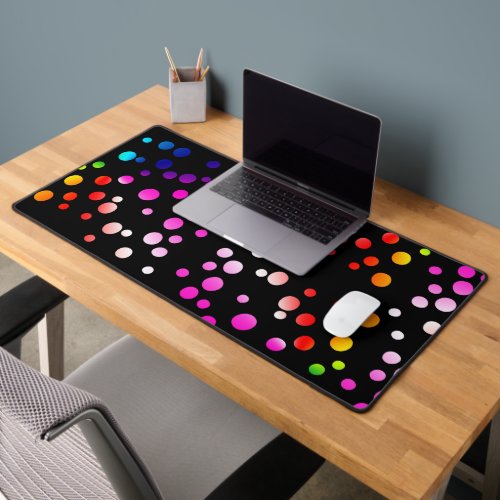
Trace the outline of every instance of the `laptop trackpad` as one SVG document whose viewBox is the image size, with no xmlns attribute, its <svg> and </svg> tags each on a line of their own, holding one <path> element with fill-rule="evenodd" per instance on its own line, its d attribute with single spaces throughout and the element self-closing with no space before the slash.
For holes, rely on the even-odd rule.
<svg viewBox="0 0 500 500">
<path fill-rule="evenodd" d="M 231 207 L 220 215 L 210 221 L 208 225 L 214 228 L 220 233 L 224 234 L 239 241 L 245 245 L 256 250 L 264 252 L 271 248 L 284 238 L 290 230 L 276 222 L 245 207 L 236 204 Z"/>
</svg>

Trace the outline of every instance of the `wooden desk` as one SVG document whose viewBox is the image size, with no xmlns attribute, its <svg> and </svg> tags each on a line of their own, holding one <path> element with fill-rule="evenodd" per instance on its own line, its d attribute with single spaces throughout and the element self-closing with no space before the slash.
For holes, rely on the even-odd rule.
<svg viewBox="0 0 500 500">
<path fill-rule="evenodd" d="M 489 274 L 490 280 L 439 336 L 400 377 L 372 410 L 365 414 L 356 414 L 194 319 L 71 245 L 12 211 L 13 202 L 154 124 L 161 124 L 235 158 L 241 158 L 241 120 L 211 109 L 206 123 L 174 125 L 169 121 L 168 89 L 156 86 L 64 133 L 3 165 L 0 169 L 0 251 L 180 365 L 215 388 L 311 448 L 350 474 L 384 495 L 394 498 L 417 498 L 430 496 L 449 474 L 460 457 L 500 408 L 500 230 L 381 180 L 377 181 L 372 220 L 436 249 L 480 268 Z M 164 336 L 166 330 L 175 331 L 176 335 Z"/>
</svg>

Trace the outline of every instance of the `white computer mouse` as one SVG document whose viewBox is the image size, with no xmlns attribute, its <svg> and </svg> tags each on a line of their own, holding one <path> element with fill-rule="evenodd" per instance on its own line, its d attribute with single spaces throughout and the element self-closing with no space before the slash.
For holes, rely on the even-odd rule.
<svg viewBox="0 0 500 500">
<path fill-rule="evenodd" d="M 323 327 L 332 335 L 345 338 L 351 336 L 372 313 L 380 306 L 381 302 L 377 299 L 363 292 L 357 291 L 351 291 L 343 296 L 332 306 L 323 319 Z"/>
</svg>

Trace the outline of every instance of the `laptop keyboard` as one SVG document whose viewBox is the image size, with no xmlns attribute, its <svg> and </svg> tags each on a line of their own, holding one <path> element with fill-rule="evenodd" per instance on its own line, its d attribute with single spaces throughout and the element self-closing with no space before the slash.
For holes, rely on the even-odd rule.
<svg viewBox="0 0 500 500">
<path fill-rule="evenodd" d="M 245 168 L 241 168 L 213 186 L 211 190 L 237 203 L 247 207 L 323 244 L 327 244 L 333 239 L 356 219 L 348 214 L 319 203 L 312 199 L 256 174 Z"/>
</svg>

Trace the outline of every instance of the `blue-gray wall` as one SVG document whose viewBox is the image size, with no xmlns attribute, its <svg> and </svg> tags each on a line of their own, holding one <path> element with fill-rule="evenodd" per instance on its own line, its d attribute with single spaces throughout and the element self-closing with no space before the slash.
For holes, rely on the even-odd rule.
<svg viewBox="0 0 500 500">
<path fill-rule="evenodd" d="M 500 225 L 500 172 L 498 154 L 500 146 L 500 2 L 496 0 L 300 0 L 198 0 L 162 1 L 140 0 L 0 0 L 0 163 L 11 158 L 153 84 L 167 82 L 167 64 L 162 47 L 168 44 L 178 65 L 193 64 L 200 45 L 206 48 L 211 68 L 212 104 L 241 117 L 242 68 L 250 67 L 382 116 L 384 122 L 379 175 L 495 225 Z"/>
</svg>

